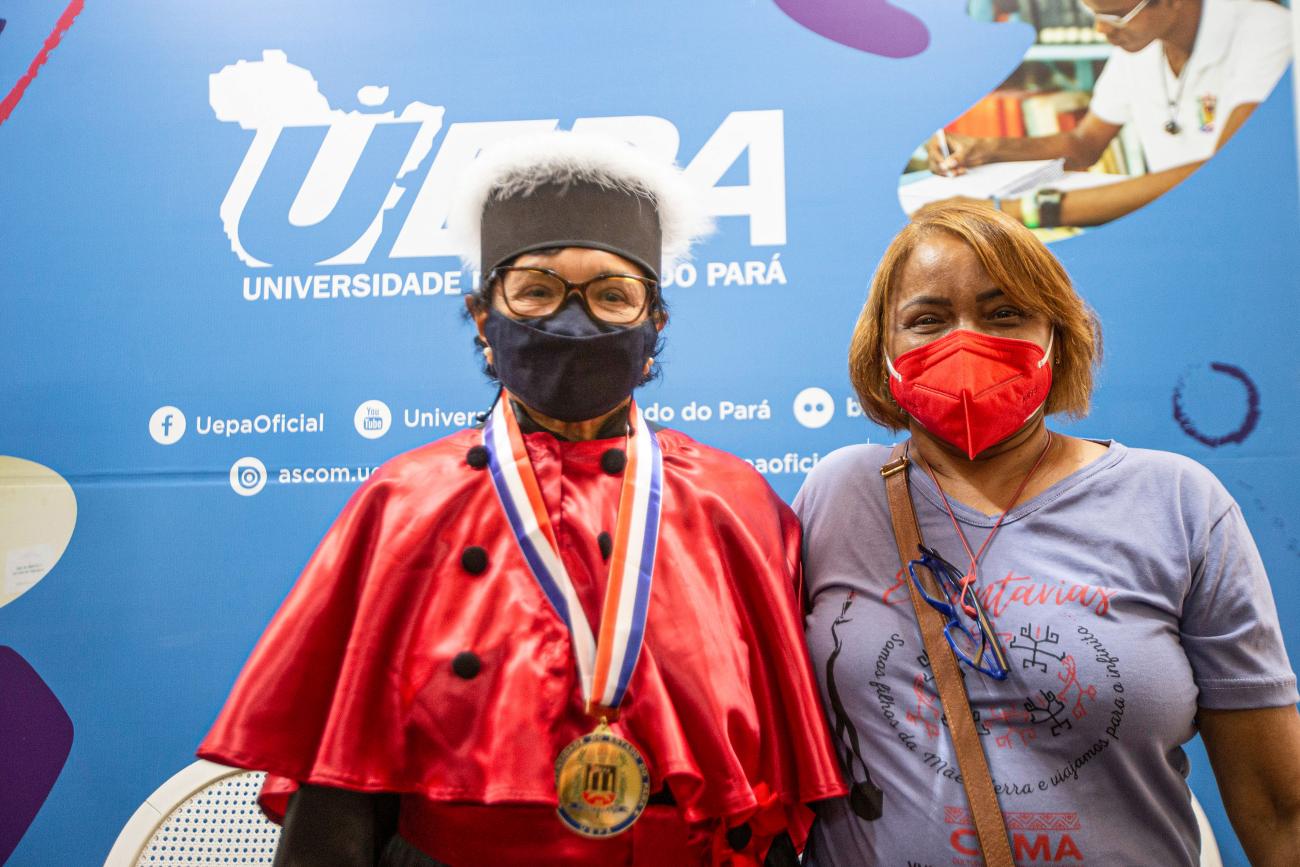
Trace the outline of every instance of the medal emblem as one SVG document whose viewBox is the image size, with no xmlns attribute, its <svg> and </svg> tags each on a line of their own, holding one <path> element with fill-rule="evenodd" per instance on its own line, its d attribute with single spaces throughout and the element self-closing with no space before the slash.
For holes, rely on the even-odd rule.
<svg viewBox="0 0 1300 867">
<path fill-rule="evenodd" d="M 649 795 L 649 777 L 643 757 L 633 745 L 613 732 L 603 722 L 593 732 L 574 741 L 566 747 L 556 760 L 557 813 L 566 826 L 580 835 L 599 838 L 617 835 L 630 828 L 646 807 Z"/>
</svg>

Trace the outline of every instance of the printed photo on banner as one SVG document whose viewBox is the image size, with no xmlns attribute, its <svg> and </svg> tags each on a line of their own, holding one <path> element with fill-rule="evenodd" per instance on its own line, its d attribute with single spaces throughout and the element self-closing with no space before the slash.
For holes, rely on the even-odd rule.
<svg viewBox="0 0 1300 867">
<path fill-rule="evenodd" d="M 907 214 L 938 201 L 976 198 L 1010 214 L 1051 241 L 1076 234 L 1081 227 L 1103 224 L 1141 208 L 1181 182 L 1222 148 L 1271 92 L 1292 58 L 1289 9 L 1274 0 L 967 0 L 968 15 L 987 22 L 1014 21 L 1030 24 L 1037 35 L 1022 64 L 998 87 L 917 147 L 900 178 L 899 199 Z"/>
</svg>

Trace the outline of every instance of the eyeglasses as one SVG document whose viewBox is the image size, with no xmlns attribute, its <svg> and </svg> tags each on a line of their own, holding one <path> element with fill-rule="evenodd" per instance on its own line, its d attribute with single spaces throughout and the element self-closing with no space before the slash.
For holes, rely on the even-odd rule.
<svg viewBox="0 0 1300 867">
<path fill-rule="evenodd" d="M 914 585 L 928 604 L 949 619 L 943 631 L 956 656 L 972 669 L 1000 681 L 1008 678 L 1009 660 L 985 611 L 972 584 L 963 584 L 960 571 L 931 549 L 919 545 L 923 557 L 909 562 L 907 567 Z M 931 596 L 925 584 L 918 576 L 916 570 L 918 566 L 930 572 L 943 595 L 942 600 Z"/>
<path fill-rule="evenodd" d="M 1094 12 L 1093 17 L 1095 22 L 1105 24 L 1113 28 L 1122 29 L 1129 24 L 1150 4 L 1151 0 L 1141 0 L 1134 8 L 1122 16 L 1113 14 Z"/>
<path fill-rule="evenodd" d="M 588 313 L 595 319 L 608 324 L 625 325 L 635 323 L 649 307 L 657 292 L 657 282 L 648 278 L 624 274 L 601 274 L 587 281 L 575 283 L 548 269 L 516 267 L 499 267 L 490 272 L 489 279 L 499 283 L 503 300 L 510 313 L 522 318 L 544 318 L 556 314 L 566 302 L 571 292 L 577 292 Z"/>
</svg>

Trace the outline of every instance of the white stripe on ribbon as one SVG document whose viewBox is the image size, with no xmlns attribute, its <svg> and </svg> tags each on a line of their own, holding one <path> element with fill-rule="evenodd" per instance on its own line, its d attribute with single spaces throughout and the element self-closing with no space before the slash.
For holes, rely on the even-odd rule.
<svg viewBox="0 0 1300 867">
<path fill-rule="evenodd" d="M 558 613 L 569 626 L 572 637 L 584 699 L 591 695 L 595 655 L 595 639 L 567 570 L 546 535 L 542 532 L 540 523 L 527 495 L 518 467 L 510 438 L 504 407 L 509 398 L 503 394 L 494 409 L 493 447 L 500 459 L 500 464 L 508 492 L 523 524 L 522 531 L 532 544 L 550 577 L 559 589 L 567 609 Z M 528 459 L 526 452 L 521 457 L 526 463 Z"/>
<path fill-rule="evenodd" d="M 639 656 L 644 636 L 644 618 L 639 623 L 635 615 L 638 595 L 649 595 L 651 572 L 641 573 L 647 546 L 657 544 L 650 534 L 658 532 L 662 497 L 662 458 L 654 433 L 645 423 L 638 406 L 631 409 L 635 435 L 631 437 L 635 458 L 635 476 L 623 482 L 633 484 L 630 521 L 622 564 L 611 647 L 599 647 L 565 565 L 542 528 L 542 518 L 534 508 L 521 475 L 521 467 L 532 469 L 521 434 L 517 450 L 510 436 L 511 418 L 508 395 L 503 394 L 494 408 L 491 421 L 484 433 L 484 444 L 492 454 L 493 464 L 500 467 L 504 491 L 498 485 L 497 494 L 518 514 L 518 523 L 510 522 L 522 548 L 525 540 L 536 553 L 536 564 L 548 574 L 534 576 L 545 591 L 548 580 L 558 591 L 565 609 L 557 612 L 570 628 L 584 701 L 590 704 L 596 695 L 603 706 L 617 707 L 627 686 L 621 674 L 630 656 L 634 663 Z M 598 652 L 610 656 L 605 683 L 594 683 Z M 525 549 L 525 561 L 535 568 Z M 621 540 L 615 539 L 616 551 Z"/>
</svg>

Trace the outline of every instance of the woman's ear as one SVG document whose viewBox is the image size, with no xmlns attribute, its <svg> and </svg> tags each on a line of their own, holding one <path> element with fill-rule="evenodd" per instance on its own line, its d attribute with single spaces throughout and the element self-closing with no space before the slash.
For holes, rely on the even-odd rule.
<svg viewBox="0 0 1300 867">
<path fill-rule="evenodd" d="M 468 312 L 475 324 L 480 339 L 486 347 L 485 323 L 488 315 L 488 305 L 476 294 L 465 296 L 465 304 Z"/>
</svg>

